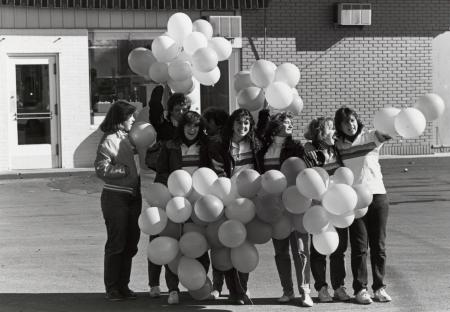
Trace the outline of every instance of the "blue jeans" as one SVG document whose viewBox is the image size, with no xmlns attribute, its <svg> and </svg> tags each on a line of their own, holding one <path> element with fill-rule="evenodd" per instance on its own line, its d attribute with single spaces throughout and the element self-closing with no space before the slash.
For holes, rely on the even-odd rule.
<svg viewBox="0 0 450 312">
<path fill-rule="evenodd" d="M 140 192 L 135 196 L 125 193 L 103 190 L 101 197 L 101 207 L 107 231 L 107 241 L 105 245 L 104 264 L 104 283 L 107 292 L 114 290 L 119 290 L 128 287 L 131 272 L 132 258 L 138 251 L 138 244 L 140 236 L 140 230 L 138 224 L 138 218 L 141 212 L 142 200 Z"/>
<path fill-rule="evenodd" d="M 310 281 L 310 265 L 308 260 L 309 256 L 309 234 L 296 231 L 293 231 L 290 236 L 282 240 L 272 239 L 275 251 L 275 260 L 277 269 L 283 290 L 284 295 L 291 295 L 294 293 L 293 288 L 291 261 L 289 250 L 289 245 L 290 245 L 296 273 L 297 284 L 300 294 L 309 293 L 310 291 L 309 285 Z"/>
<path fill-rule="evenodd" d="M 370 247 L 370 258 L 372 270 L 373 282 L 372 289 L 375 291 L 385 286 L 383 281 L 385 273 L 386 253 L 385 241 L 386 239 L 386 227 L 388 216 L 389 206 L 388 199 L 386 194 L 374 194 L 372 203 L 369 206 L 367 214 L 363 217 L 354 221 L 350 228 L 351 260 L 351 265 L 353 276 L 353 287 L 355 294 L 362 289 L 367 289 L 368 279 L 367 260 L 368 250 Z"/>
<path fill-rule="evenodd" d="M 340 287 L 345 285 L 344 280 L 346 275 L 345 264 L 345 251 L 347 250 L 348 242 L 348 228 L 336 228 L 339 238 L 339 244 L 336 250 L 329 256 L 330 262 L 330 276 L 332 288 L 335 290 Z M 328 285 L 326 281 L 326 256 L 321 254 L 315 249 L 313 244 L 311 244 L 311 254 L 310 258 L 311 264 L 311 269 L 315 282 L 314 287 L 318 292 L 323 287 Z"/>
</svg>

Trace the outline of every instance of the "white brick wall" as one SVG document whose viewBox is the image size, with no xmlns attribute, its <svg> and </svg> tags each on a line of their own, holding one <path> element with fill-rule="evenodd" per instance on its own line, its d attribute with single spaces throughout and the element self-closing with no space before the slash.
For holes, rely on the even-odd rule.
<svg viewBox="0 0 450 312">
<path fill-rule="evenodd" d="M 91 167 L 99 134 L 95 132 L 95 128 L 90 123 L 88 41 L 87 30 L 28 30 L 2 30 L 4 40 L 0 41 L 0 68 L 5 69 L 8 63 L 8 54 L 22 54 L 26 55 L 41 54 L 48 54 L 57 55 L 59 68 L 57 87 L 59 91 L 60 127 L 61 163 L 63 168 L 86 167 Z M 8 79 L 6 70 L 0 70 L 0 144 L 2 148 L 0 152 L 0 170 L 8 170 L 9 162 L 8 124 L 10 115 L 9 98 Z"/>
</svg>

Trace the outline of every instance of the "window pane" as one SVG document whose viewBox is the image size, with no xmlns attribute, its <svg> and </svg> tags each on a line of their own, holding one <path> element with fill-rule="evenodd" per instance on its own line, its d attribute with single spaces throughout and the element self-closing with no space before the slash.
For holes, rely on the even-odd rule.
<svg viewBox="0 0 450 312">
<path fill-rule="evenodd" d="M 227 112 L 229 112 L 229 83 L 228 78 L 229 74 L 228 67 L 228 60 L 217 63 L 221 73 L 221 77 L 217 83 L 213 86 L 205 86 L 201 85 L 200 89 L 201 99 L 201 111 L 203 112 L 206 108 L 211 107 L 217 107 L 223 109 Z"/>
</svg>

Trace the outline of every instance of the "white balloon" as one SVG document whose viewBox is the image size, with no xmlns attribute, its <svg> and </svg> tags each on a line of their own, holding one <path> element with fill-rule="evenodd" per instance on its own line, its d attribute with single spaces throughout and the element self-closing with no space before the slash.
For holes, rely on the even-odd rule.
<svg viewBox="0 0 450 312">
<path fill-rule="evenodd" d="M 374 117 L 374 128 L 379 131 L 383 133 L 388 134 L 393 137 L 397 135 L 394 124 L 395 117 L 397 116 L 400 111 L 400 109 L 392 107 L 386 107 L 377 112 Z"/>
<path fill-rule="evenodd" d="M 192 22 L 189 16 L 184 13 L 179 12 L 172 15 L 169 19 L 167 25 L 167 29 L 168 29 L 167 33 L 181 46 L 185 37 L 192 32 L 193 27 Z"/>
<path fill-rule="evenodd" d="M 204 47 L 206 48 L 201 48 L 196 50 L 194 54 L 192 56 L 192 60 L 194 67 L 195 68 L 200 71 L 205 72 L 209 72 L 215 68 L 218 64 L 218 57 L 216 52 L 212 49 L 208 47 Z"/>
<path fill-rule="evenodd" d="M 400 113 L 396 116 L 394 121 L 395 129 L 399 135 L 406 139 L 413 138 L 420 136 L 424 132 L 426 125 L 426 121 L 425 117 L 421 111 L 415 108 L 409 107 L 411 108 L 402 109 Z"/>
<path fill-rule="evenodd" d="M 206 20 L 202 19 L 198 19 L 193 22 L 193 31 L 200 32 L 204 35 L 205 35 L 208 40 L 212 38 L 213 34 L 213 28 L 211 24 Z"/>
<path fill-rule="evenodd" d="M 177 196 L 169 200 L 166 206 L 166 213 L 169 219 L 176 223 L 182 223 L 188 220 L 190 217 L 192 213 L 192 206 L 188 200 L 185 197 Z"/>
<path fill-rule="evenodd" d="M 215 84 L 219 81 L 221 74 L 219 67 L 215 67 L 214 69 L 208 72 L 201 72 L 194 68 L 193 70 L 193 74 L 196 79 L 203 85 L 207 86 L 211 86 Z"/>
<path fill-rule="evenodd" d="M 257 111 L 263 107 L 265 99 L 265 97 L 263 89 L 255 86 L 251 86 L 240 90 L 237 94 L 237 102 L 240 107 L 248 110 L 252 112 Z"/>
<path fill-rule="evenodd" d="M 175 92 L 183 93 L 185 94 L 189 93 L 193 90 L 194 86 L 194 82 L 193 82 L 192 78 L 188 78 L 188 79 L 180 81 L 178 81 L 170 79 L 167 82 L 169 87 Z"/>
<path fill-rule="evenodd" d="M 134 49 L 129 53 L 128 58 L 128 63 L 131 70 L 140 76 L 144 76 L 148 75 L 149 67 L 157 60 L 153 55 L 152 51 L 142 47 L 139 47 Z"/>
<path fill-rule="evenodd" d="M 303 110 L 304 104 L 302 99 L 298 93 L 297 91 L 297 93 L 293 93 L 293 99 L 291 103 L 286 109 L 288 111 L 292 113 L 297 116 L 300 115 L 301 111 Z"/>
<path fill-rule="evenodd" d="M 228 219 L 233 220 L 237 220 L 245 224 L 251 221 L 255 216 L 256 212 L 256 208 L 254 202 L 247 198 L 237 198 L 229 203 L 225 208 L 225 215 Z"/>
<path fill-rule="evenodd" d="M 424 115 L 427 121 L 431 121 L 439 118 L 444 112 L 445 108 L 445 104 L 442 98 L 437 94 L 433 93 L 429 93 L 420 97 L 417 101 L 414 107 L 420 110 Z"/>
<path fill-rule="evenodd" d="M 168 73 L 171 79 L 177 81 L 183 81 L 188 79 L 192 77 L 192 67 L 190 63 L 191 62 L 180 60 L 173 60 L 168 66 Z"/>
<path fill-rule="evenodd" d="M 151 65 L 151 66 L 149 70 L 149 75 L 152 80 L 159 83 L 166 83 L 169 78 L 168 70 L 168 66 L 166 63 L 156 62 Z"/>
<path fill-rule="evenodd" d="M 232 52 L 232 48 L 231 44 L 228 40 L 223 37 L 212 37 L 208 42 L 208 47 L 212 48 L 217 54 L 218 58 L 219 61 L 223 61 L 228 59 L 230 56 Z"/>
<path fill-rule="evenodd" d="M 290 86 L 292 88 L 294 88 L 298 83 L 300 79 L 300 72 L 299 68 L 295 65 L 291 63 L 284 63 L 277 67 L 277 68 L 275 72 L 275 81 L 279 81 L 284 82 Z"/>
<path fill-rule="evenodd" d="M 353 210 L 356 206 L 358 198 L 356 193 L 354 189 L 350 186 L 346 184 L 342 184 L 331 184 L 323 196 L 322 200 L 322 204 L 325 209 L 329 212 L 336 215 L 341 215 Z"/>
<path fill-rule="evenodd" d="M 156 59 L 160 62 L 168 62 L 176 58 L 180 51 L 180 47 L 171 37 L 165 36 L 159 36 L 153 40 L 152 45 L 152 51 Z"/>
<path fill-rule="evenodd" d="M 339 243 L 339 237 L 337 232 L 334 227 L 330 225 L 325 231 L 319 234 L 317 234 L 313 235 L 312 242 L 316 250 L 321 254 L 325 255 L 329 255 L 333 253 L 337 248 Z"/>
<path fill-rule="evenodd" d="M 189 54 L 194 54 L 196 50 L 200 48 L 204 48 L 208 46 L 208 40 L 204 34 L 200 32 L 194 31 L 189 34 L 184 38 L 183 45 L 184 51 Z"/>
<path fill-rule="evenodd" d="M 269 105 L 276 109 L 282 110 L 288 107 L 292 103 L 293 99 L 293 95 L 292 90 L 287 84 L 283 82 L 275 81 L 268 86 L 266 90 L 265 96 L 267 101 Z"/>
<path fill-rule="evenodd" d="M 275 75 L 276 65 L 272 62 L 266 60 L 260 59 L 255 62 L 251 67 L 250 70 L 251 79 L 254 84 L 259 87 L 264 88 L 270 85 L 274 81 Z"/>
<path fill-rule="evenodd" d="M 254 83 L 251 81 L 250 72 L 251 71 L 240 71 L 234 75 L 234 87 L 237 94 L 239 91 L 248 87 L 256 87 Z"/>
</svg>

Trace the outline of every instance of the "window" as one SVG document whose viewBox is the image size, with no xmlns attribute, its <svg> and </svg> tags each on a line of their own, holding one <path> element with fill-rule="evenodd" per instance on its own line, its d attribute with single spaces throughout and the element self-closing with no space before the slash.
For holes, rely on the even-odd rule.
<svg viewBox="0 0 450 312">
<path fill-rule="evenodd" d="M 91 95 L 91 110 L 94 115 L 104 115 L 105 111 L 101 108 L 109 104 L 118 99 L 123 99 L 137 103 L 137 106 L 145 106 L 147 102 L 147 88 L 153 85 L 152 82 L 148 81 L 132 72 L 128 65 L 128 56 L 131 50 L 137 47 L 145 47 L 150 48 L 152 41 L 132 40 L 93 40 L 90 41 L 89 54 L 90 83 Z"/>
</svg>

